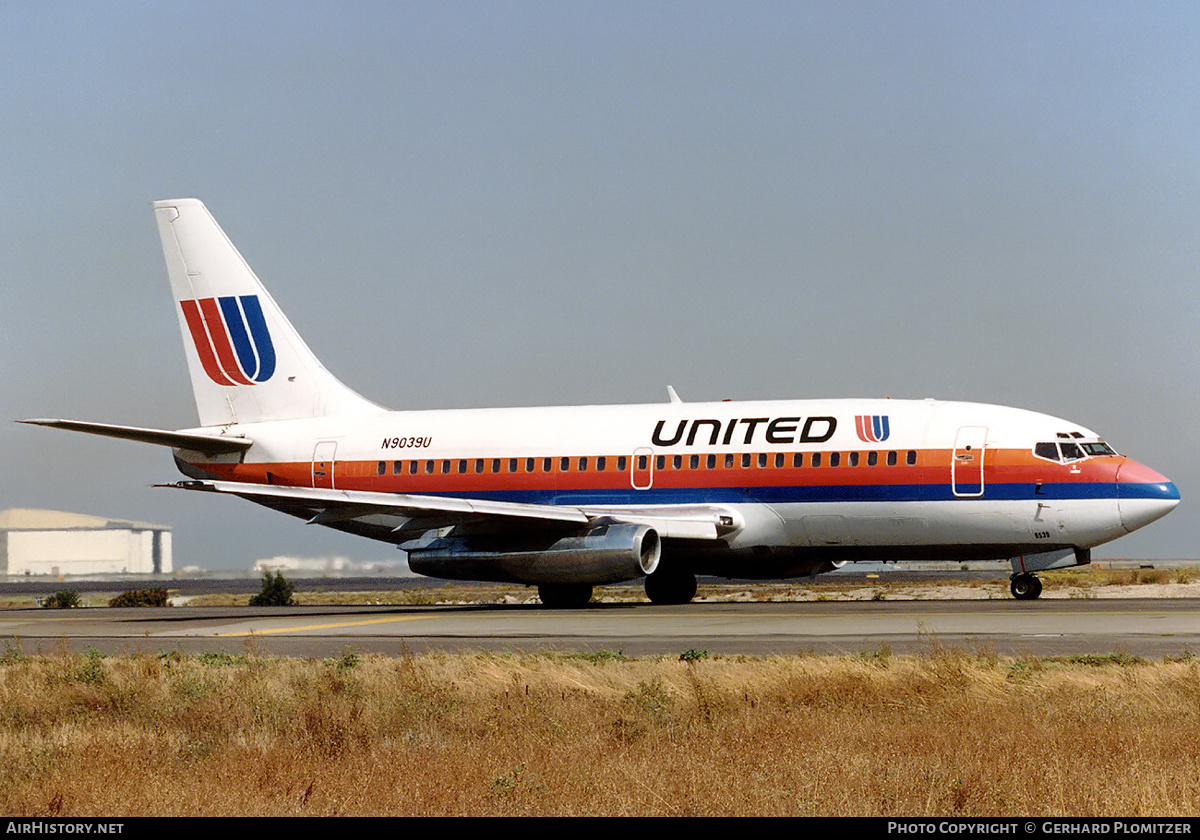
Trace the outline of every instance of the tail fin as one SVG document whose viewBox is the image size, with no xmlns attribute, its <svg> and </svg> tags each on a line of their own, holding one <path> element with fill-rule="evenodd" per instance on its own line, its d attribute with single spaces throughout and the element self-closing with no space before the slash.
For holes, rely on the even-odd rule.
<svg viewBox="0 0 1200 840">
<path fill-rule="evenodd" d="M 178 315 L 201 426 L 211 426 L 376 411 L 380 409 L 341 383 L 321 365 L 203 204 L 194 198 L 156 201 L 154 207 Z"/>
</svg>

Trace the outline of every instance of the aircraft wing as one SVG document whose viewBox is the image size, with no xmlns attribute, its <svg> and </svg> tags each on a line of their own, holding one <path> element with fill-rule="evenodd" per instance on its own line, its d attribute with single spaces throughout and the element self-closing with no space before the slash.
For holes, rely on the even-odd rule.
<svg viewBox="0 0 1200 840">
<path fill-rule="evenodd" d="M 342 526 L 347 530 L 391 531 L 397 543 L 413 540 L 430 531 L 457 526 L 475 533 L 510 533 L 522 530 L 579 531 L 602 519 L 649 525 L 663 537 L 714 540 L 737 527 L 737 519 L 731 510 L 714 506 L 662 507 L 584 507 L 534 504 L 455 497 L 267 485 L 237 482 L 205 481 L 185 481 L 159 486 L 234 495 L 307 520 L 311 524 Z"/>
</svg>

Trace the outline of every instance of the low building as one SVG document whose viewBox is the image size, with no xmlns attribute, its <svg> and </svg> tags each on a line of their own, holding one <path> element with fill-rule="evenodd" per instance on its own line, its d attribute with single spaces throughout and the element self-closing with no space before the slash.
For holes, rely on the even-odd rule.
<svg viewBox="0 0 1200 840">
<path fill-rule="evenodd" d="M 14 508 L 0 512 L 0 572 L 11 576 L 34 575 L 137 574 L 169 574 L 172 570 L 172 553 L 171 529 L 166 526 L 56 511 Z"/>
</svg>

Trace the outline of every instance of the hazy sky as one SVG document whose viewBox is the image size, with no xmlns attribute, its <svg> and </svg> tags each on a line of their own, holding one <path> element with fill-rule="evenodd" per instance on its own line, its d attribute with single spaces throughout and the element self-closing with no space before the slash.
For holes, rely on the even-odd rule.
<svg viewBox="0 0 1200 840">
<path fill-rule="evenodd" d="M 685 400 L 877 396 L 978 400 L 1042 410 L 1097 430 L 1119 450 L 1171 476 L 1185 503 L 1167 519 L 1097 551 L 1096 556 L 1195 557 L 1200 464 L 1178 423 L 1198 414 L 1195 328 L 1200 290 L 1200 8 L 1194 3 L 704 2 L 0 2 L 0 301 L 7 418 L 62 417 L 175 428 L 197 423 L 150 201 L 187 195 L 203 199 L 327 367 L 366 397 L 395 408 L 662 401 L 671 383 Z M 0 507 L 44 507 L 173 525 L 176 565 L 240 568 L 276 554 L 396 560 L 394 548 L 327 531 L 243 502 L 149 487 L 178 477 L 167 449 L 3 423 Z"/>
</svg>

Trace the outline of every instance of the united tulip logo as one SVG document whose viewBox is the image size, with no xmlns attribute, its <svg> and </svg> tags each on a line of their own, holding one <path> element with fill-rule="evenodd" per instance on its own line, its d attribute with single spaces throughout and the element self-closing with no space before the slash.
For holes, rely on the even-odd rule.
<svg viewBox="0 0 1200 840">
<path fill-rule="evenodd" d="M 275 352 L 257 295 L 243 295 L 180 301 L 185 320 L 205 372 L 214 383 L 225 386 L 250 385 L 267 381 L 274 374 L 276 362 Z"/>
<path fill-rule="evenodd" d="M 887 415 L 857 415 L 855 419 L 856 432 L 859 439 L 865 442 L 874 443 L 886 441 L 890 434 L 889 419 Z"/>
</svg>

